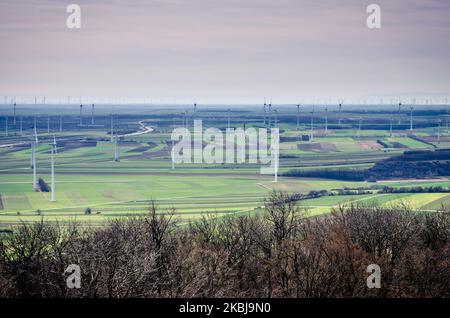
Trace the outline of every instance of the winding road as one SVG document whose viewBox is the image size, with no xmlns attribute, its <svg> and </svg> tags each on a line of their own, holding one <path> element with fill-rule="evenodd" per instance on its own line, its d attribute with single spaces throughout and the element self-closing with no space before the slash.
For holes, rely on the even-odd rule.
<svg viewBox="0 0 450 318">
<path fill-rule="evenodd" d="M 137 131 L 133 133 L 123 135 L 119 135 L 119 137 L 120 137 L 138 136 L 153 132 L 154 130 L 153 128 L 144 124 L 144 120 L 141 121 L 139 121 L 140 129 Z"/>
</svg>

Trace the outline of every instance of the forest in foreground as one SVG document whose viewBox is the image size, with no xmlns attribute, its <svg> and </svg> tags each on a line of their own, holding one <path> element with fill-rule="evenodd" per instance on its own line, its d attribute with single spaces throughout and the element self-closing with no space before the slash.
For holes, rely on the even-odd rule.
<svg viewBox="0 0 450 318">
<path fill-rule="evenodd" d="M 334 209 L 331 215 L 308 218 L 308 211 L 299 208 L 288 194 L 274 191 L 265 201 L 265 213 L 254 216 L 216 218 L 212 215 L 187 225 L 179 224 L 171 211 L 160 212 L 155 204 L 151 204 L 148 215 L 112 220 L 108 226 L 97 228 L 84 227 L 79 224 L 63 224 L 42 222 L 19 225 L 11 234 L 3 234 L 0 245 L 0 297 L 87 297 L 91 298 L 158 297 L 299 297 L 449 297 L 450 267 L 450 216 L 447 210 L 431 213 L 417 213 L 404 206 L 388 208 L 371 205 L 354 204 Z M 381 288 L 368 288 L 367 279 L 370 274 L 366 271 L 370 264 L 377 264 L 381 270 Z M 80 267 L 80 288 L 68 288 L 66 269 L 71 263 Z"/>
</svg>

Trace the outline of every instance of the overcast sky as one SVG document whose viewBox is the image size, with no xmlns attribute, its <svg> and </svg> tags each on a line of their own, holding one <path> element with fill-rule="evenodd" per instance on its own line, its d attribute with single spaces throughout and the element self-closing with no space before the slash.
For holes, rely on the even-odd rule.
<svg viewBox="0 0 450 318">
<path fill-rule="evenodd" d="M 279 102 L 294 102 L 307 99 L 355 98 L 367 96 L 393 96 L 413 94 L 450 94 L 450 0 L 372 0 L 382 8 L 382 29 L 372 31 L 366 27 L 366 7 L 372 1 L 350 0 L 98 0 L 81 1 L 41 0 L 1 0 L 0 5 L 0 94 L 11 96 L 57 95 L 62 96 L 147 96 L 155 99 L 168 98 L 180 100 L 195 99 L 200 102 L 258 102 L 265 96 Z M 81 5 L 82 28 L 77 31 L 66 28 L 66 6 L 72 2 Z"/>
</svg>

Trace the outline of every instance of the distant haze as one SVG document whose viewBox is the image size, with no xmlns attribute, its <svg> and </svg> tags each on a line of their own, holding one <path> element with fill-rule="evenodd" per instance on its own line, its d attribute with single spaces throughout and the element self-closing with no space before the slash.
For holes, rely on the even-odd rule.
<svg viewBox="0 0 450 318">
<path fill-rule="evenodd" d="M 66 27 L 66 7 L 70 2 L 55 0 L 7 0 L 0 2 L 0 94 L 7 96 L 63 96 L 136 97 L 150 97 L 155 101 L 181 101 L 196 100 L 200 103 L 224 103 L 231 102 L 252 103 L 261 102 L 264 97 L 282 103 L 318 99 L 358 98 L 383 97 L 387 99 L 408 95 L 444 96 L 450 93 L 450 0 L 373 0 L 382 8 L 382 29 L 370 31 L 366 26 L 366 6 L 371 2 L 356 0 L 160 0 L 93 0 L 73 1 L 81 6 L 81 30 L 71 30 Z"/>
</svg>

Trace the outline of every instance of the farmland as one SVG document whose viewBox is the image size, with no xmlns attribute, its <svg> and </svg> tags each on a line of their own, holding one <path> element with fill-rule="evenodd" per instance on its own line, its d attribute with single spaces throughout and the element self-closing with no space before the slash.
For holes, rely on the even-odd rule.
<svg viewBox="0 0 450 318">
<path fill-rule="evenodd" d="M 18 109 L 24 121 L 22 134 L 17 125 L 9 124 L 7 137 L 3 131 L 0 140 L 0 228 L 11 227 L 20 222 L 31 222 L 43 219 L 49 221 L 78 221 L 88 225 L 99 225 L 113 218 L 146 213 L 149 204 L 153 199 L 163 212 L 173 209 L 181 222 L 197 219 L 207 214 L 223 215 L 234 214 L 259 213 L 265 197 L 273 190 L 307 194 L 311 191 L 369 188 L 375 184 L 367 181 L 350 181 L 323 179 L 280 177 L 276 183 L 273 176 L 260 174 L 260 166 L 253 164 L 178 164 L 172 170 L 170 133 L 175 127 L 192 124 L 194 119 L 202 119 L 204 128 L 211 127 L 225 129 L 229 120 L 232 128 L 266 127 L 268 119 L 261 106 L 235 107 L 230 111 L 220 106 L 203 106 L 201 111 L 183 116 L 184 108 L 176 107 L 99 105 L 94 124 L 79 124 L 75 106 L 66 105 L 40 105 L 36 117 L 39 144 L 36 149 L 37 176 L 50 183 L 50 153 L 54 135 L 57 140 L 55 202 L 50 201 L 50 192 L 33 191 L 30 162 L 34 117 L 26 115 L 36 110 L 33 105 L 25 105 Z M 445 126 L 436 128 L 436 111 L 429 115 L 425 112 L 414 120 L 421 126 L 410 132 L 407 113 L 394 113 L 399 120 L 391 132 L 387 118 L 392 111 L 387 109 L 365 114 L 361 126 L 357 119 L 362 106 L 349 108 L 344 116 L 334 109 L 328 113 L 318 112 L 315 116 L 313 130 L 306 111 L 299 115 L 299 127 L 296 126 L 297 114 L 294 106 L 279 106 L 278 118 L 272 118 L 271 127 L 280 127 L 280 174 L 297 168 L 304 171 L 326 169 L 368 169 L 376 163 L 411 150 L 431 150 L 447 148 L 448 131 Z M 308 210 L 310 215 L 323 214 L 342 204 L 375 202 L 384 205 L 408 204 L 415 209 L 432 212 L 450 203 L 450 193 L 379 193 L 374 189 L 365 194 L 327 196 L 299 201 L 298 205 Z M 420 180 L 381 180 L 376 183 L 377 187 L 450 186 L 448 179 L 439 177 Z M 114 161 L 115 142 L 111 142 L 111 121 L 118 137 L 118 149 L 120 160 Z M 142 122 L 153 130 L 141 135 L 131 135 L 139 130 Z M 0 115 L 11 117 L 11 112 L 5 104 Z M 439 111 L 437 117 L 446 119 L 447 111 Z M 59 119 L 64 130 L 59 130 Z M 3 122 L 0 129 L 6 130 Z"/>
</svg>

